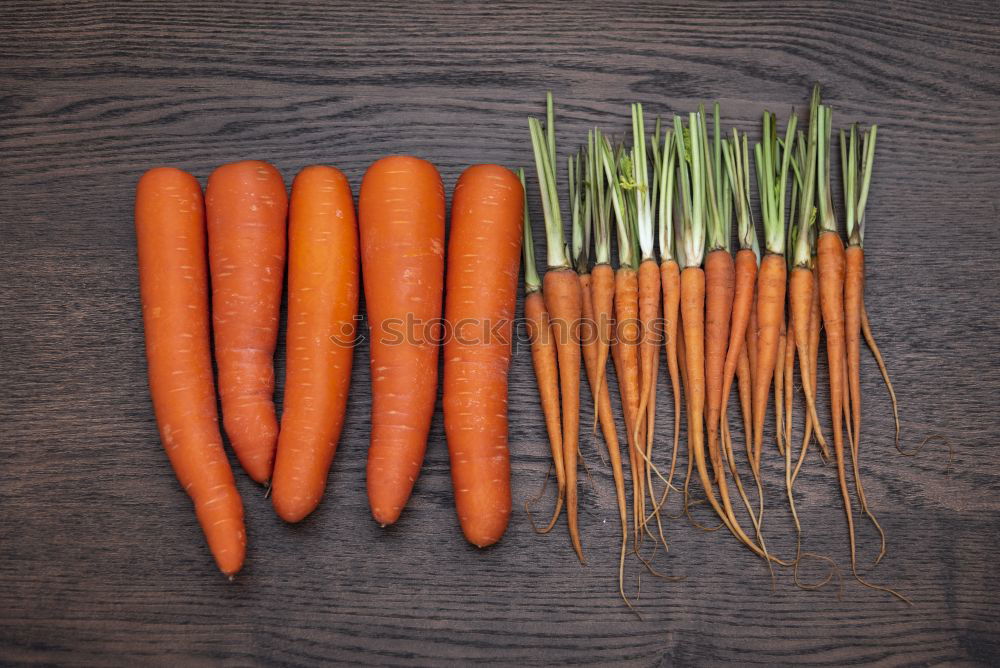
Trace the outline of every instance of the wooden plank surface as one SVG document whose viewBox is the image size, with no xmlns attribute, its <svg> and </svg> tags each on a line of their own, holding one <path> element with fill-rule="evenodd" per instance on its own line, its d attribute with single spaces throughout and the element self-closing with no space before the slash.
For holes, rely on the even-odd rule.
<svg viewBox="0 0 1000 668">
<path fill-rule="evenodd" d="M 117 665 L 362 663 L 404 665 L 483 662 L 677 664 L 995 663 L 1000 653 L 1000 577 L 994 563 L 1000 542 L 998 391 L 998 186 L 1000 175 L 1000 6 L 993 2 L 635 4 L 575 3 L 42 2 L 13 0 L 0 4 L 0 222 L 2 226 L 0 452 L 0 662 Z M 758 135 L 761 111 L 802 109 L 813 81 L 821 81 L 836 124 L 879 122 L 878 156 L 868 215 L 868 305 L 899 394 L 906 447 L 934 433 L 947 437 L 912 459 L 893 450 L 889 404 L 870 356 L 864 356 L 865 435 L 862 467 L 870 497 L 889 536 L 889 556 L 872 572 L 876 533 L 859 523 L 865 573 L 912 596 L 912 609 L 845 576 L 842 590 L 801 591 L 779 570 L 774 586 L 764 565 L 726 536 L 670 521 L 670 556 L 657 555 L 657 566 L 682 582 L 643 577 L 639 619 L 623 606 L 616 593 L 616 514 L 609 473 L 592 438 L 581 443 L 591 477 L 582 476 L 581 523 L 589 565 L 578 566 L 562 526 L 548 536 L 535 536 L 520 505 L 540 487 L 548 460 L 528 350 L 518 347 L 511 372 L 511 443 L 516 511 L 504 541 L 483 553 L 465 544 L 456 523 L 440 412 L 435 418 L 423 473 L 400 524 L 382 531 L 370 519 L 363 487 L 369 398 L 366 346 L 359 347 L 345 430 L 321 509 L 298 527 L 281 524 L 258 488 L 241 475 L 250 542 L 247 566 L 233 584 L 219 576 L 158 440 L 146 384 L 132 221 L 133 187 L 142 171 L 159 163 L 182 166 L 203 180 L 219 163 L 253 157 L 272 161 L 289 181 L 302 166 L 319 162 L 338 165 L 356 188 L 367 165 L 386 153 L 414 153 L 438 164 L 449 192 L 462 168 L 479 161 L 531 166 L 525 117 L 540 113 L 546 88 L 557 95 L 561 147 L 570 149 L 594 123 L 615 134 L 628 128 L 627 102 L 641 100 L 652 115 L 688 111 L 701 101 L 721 100 L 724 120 Z M 846 530 L 831 469 L 812 459 L 797 486 L 806 547 L 847 564 Z M 776 456 L 767 452 L 770 547 L 788 555 L 794 543 Z M 671 420 L 666 384 L 660 388 L 661 422 Z M 627 573 L 633 594 L 640 569 L 632 562 Z M 284 348 L 277 355 L 280 396 Z M 530 205 L 541 221 L 536 189 Z"/>
</svg>

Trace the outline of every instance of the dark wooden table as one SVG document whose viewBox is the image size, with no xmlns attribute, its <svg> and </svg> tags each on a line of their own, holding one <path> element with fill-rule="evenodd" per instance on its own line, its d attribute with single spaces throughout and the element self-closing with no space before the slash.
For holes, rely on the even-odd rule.
<svg viewBox="0 0 1000 668">
<path fill-rule="evenodd" d="M 995 563 L 1000 533 L 997 397 L 1000 144 L 1000 7 L 995 2 L 801 3 L 756 2 L 695 6 L 575 2 L 563 4 L 175 2 L 111 3 L 10 1 L 0 4 L 0 214 L 2 237 L 0 431 L 0 663 L 119 664 L 378 664 L 626 662 L 634 665 L 744 663 L 994 663 L 1000 659 L 1000 580 Z M 132 221 L 133 189 L 139 174 L 153 165 L 178 165 L 203 179 L 220 163 L 252 157 L 273 161 L 289 181 L 306 164 L 338 165 L 356 187 L 368 163 L 388 153 L 414 153 L 437 163 L 449 191 L 463 167 L 479 161 L 531 166 L 526 116 L 541 113 L 546 88 L 557 95 L 560 144 L 568 150 L 596 123 L 613 133 L 626 132 L 629 101 L 643 100 L 650 115 L 692 110 L 698 102 L 720 99 L 725 120 L 758 136 L 761 111 L 803 109 L 812 82 L 821 81 L 837 127 L 857 121 L 880 124 L 875 178 L 868 210 L 868 304 L 899 395 L 906 448 L 935 433 L 945 437 L 910 459 L 893 450 L 890 406 L 871 358 L 864 356 L 865 432 L 863 475 L 889 538 L 889 556 L 872 572 L 876 533 L 859 521 L 863 570 L 872 581 L 897 587 L 915 601 L 912 608 L 845 577 L 842 590 L 801 591 L 782 570 L 773 585 L 765 565 L 722 533 L 704 533 L 679 520 L 668 523 L 671 552 L 656 565 L 682 582 L 643 577 L 638 618 L 617 599 L 616 514 L 609 472 L 592 437 L 581 444 L 591 477 L 582 476 L 581 522 L 589 565 L 577 564 L 562 525 L 549 536 L 535 536 L 520 505 L 538 490 L 549 462 L 529 354 L 517 349 L 511 373 L 511 443 L 516 510 L 503 543 L 482 553 L 465 544 L 456 523 L 440 414 L 435 418 L 423 473 L 399 525 L 383 531 L 370 519 L 363 487 L 369 401 L 366 346 L 358 349 L 346 427 L 321 509 L 297 527 L 279 522 L 260 488 L 238 475 L 247 510 L 249 550 L 246 568 L 232 584 L 219 575 L 160 445 L 147 392 Z M 812 458 L 797 487 L 806 546 L 847 565 L 846 529 L 831 470 Z M 769 449 L 766 470 L 771 548 L 788 555 L 794 544 L 776 456 Z M 631 593 L 642 570 L 633 559 L 627 574 Z M 670 418 L 666 384 L 660 391 L 662 423 Z M 539 199 L 533 186 L 531 206 L 540 225 Z"/>
</svg>

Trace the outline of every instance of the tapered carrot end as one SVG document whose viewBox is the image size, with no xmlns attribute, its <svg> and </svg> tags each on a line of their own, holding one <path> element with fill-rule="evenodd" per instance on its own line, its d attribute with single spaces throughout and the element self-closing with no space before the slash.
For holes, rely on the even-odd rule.
<svg viewBox="0 0 1000 668">
<path fill-rule="evenodd" d="M 288 523 L 296 523 L 301 521 L 315 510 L 318 503 L 284 500 L 283 495 L 272 495 L 272 504 L 276 512 L 281 519 Z"/>
<path fill-rule="evenodd" d="M 372 516 L 382 529 L 396 522 L 401 514 L 402 508 L 390 509 L 372 506 Z"/>
<path fill-rule="evenodd" d="M 504 513 L 494 513 L 489 517 L 485 517 L 472 521 L 468 518 L 460 518 L 464 536 L 469 543 L 481 549 L 497 543 L 505 533 L 509 519 L 509 505 L 508 511 Z"/>
<path fill-rule="evenodd" d="M 223 533 L 209 537 L 209 545 L 215 559 L 217 566 L 221 572 L 231 580 L 243 567 L 245 556 L 245 538 L 242 532 L 237 533 Z"/>
</svg>

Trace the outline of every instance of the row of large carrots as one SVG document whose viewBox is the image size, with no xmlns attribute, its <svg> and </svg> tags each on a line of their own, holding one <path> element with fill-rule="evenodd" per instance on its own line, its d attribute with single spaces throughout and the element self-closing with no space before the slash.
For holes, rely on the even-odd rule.
<svg viewBox="0 0 1000 668">
<path fill-rule="evenodd" d="M 439 335 L 426 325 L 440 321 L 446 280 L 445 320 L 462 326 L 444 341 L 444 412 L 457 511 L 465 537 L 480 548 L 498 541 L 507 527 L 511 504 L 507 425 L 507 380 L 522 238 L 523 187 L 513 172 L 495 165 L 475 165 L 464 172 L 453 191 L 448 270 L 445 276 L 445 191 L 435 166 L 418 158 L 392 155 L 369 167 L 360 188 L 357 220 L 351 188 L 341 171 L 325 166 L 306 167 L 294 178 L 289 199 L 281 174 L 266 162 L 248 161 L 224 165 L 211 173 L 204 193 L 192 174 L 164 166 L 145 173 L 137 186 L 135 214 L 141 294 L 151 392 L 161 439 L 180 482 L 192 499 L 201 526 L 220 570 L 231 577 L 242 568 L 247 547 L 243 508 L 218 425 L 212 352 L 218 368 L 218 392 L 225 432 L 244 471 L 256 482 L 269 484 L 274 509 L 285 521 L 299 522 L 319 505 L 343 424 L 350 381 L 362 273 L 370 329 L 372 401 L 367 487 L 372 516 L 382 526 L 394 523 L 406 505 L 422 465 L 438 387 Z M 279 426 L 274 403 L 274 357 L 286 265 L 288 290 L 287 361 L 283 410 Z"/>
<path fill-rule="evenodd" d="M 194 176 L 174 168 L 155 168 L 141 177 L 136 194 L 136 224 L 150 386 L 160 434 L 178 478 L 189 495 L 218 566 L 228 576 L 240 570 L 246 553 L 243 508 L 218 428 L 213 352 L 225 432 L 245 473 L 269 486 L 274 509 L 285 521 L 298 522 L 318 507 L 343 425 L 362 286 L 370 335 L 371 421 L 366 483 L 372 516 L 383 527 L 398 520 L 422 467 L 438 386 L 439 351 L 443 356 L 443 408 L 457 513 L 466 540 L 481 547 L 496 543 L 506 530 L 511 507 L 507 417 L 507 384 L 520 258 L 524 255 L 524 312 L 557 485 L 554 509 L 542 532 L 550 531 L 565 511 L 570 542 L 582 563 L 585 552 L 578 519 L 581 366 L 591 390 L 595 419 L 583 432 L 600 430 L 608 451 L 620 520 L 619 593 L 628 604 L 624 575 L 628 549 L 654 573 L 643 543 L 667 548 L 665 524 L 704 502 L 731 536 L 767 563 L 796 570 L 806 556 L 835 561 L 803 550 L 793 488 L 814 440 L 823 461 L 832 461 L 847 520 L 852 574 L 867 586 L 902 595 L 863 579 L 857 570 L 854 504 L 847 484 L 850 465 L 858 506 L 882 536 L 877 562 L 885 553 L 885 536 L 865 495 L 859 462 L 861 438 L 860 340 L 865 337 L 896 403 L 864 306 L 864 232 L 877 129 L 840 131 L 846 248 L 831 197 L 832 115 L 815 88 L 806 122 L 791 113 L 781 134 L 774 114 L 764 113 L 761 139 L 752 149 L 746 133 L 722 131 L 718 104 L 710 118 L 703 107 L 647 134 L 642 105 L 632 105 L 632 143 L 615 142 L 596 128 L 566 163 L 571 236 L 567 244 L 559 190 L 554 107 L 549 95 L 545 120 L 528 119 L 545 227 L 547 271 L 541 279 L 536 268 L 524 177 L 498 165 L 476 165 L 463 172 L 453 191 L 446 266 L 444 188 L 435 166 L 416 158 L 392 155 L 371 165 L 360 186 L 357 219 L 350 184 L 336 168 L 311 165 L 296 175 L 289 197 L 279 171 L 256 160 L 223 165 L 211 174 L 204 193 Z M 796 531 L 795 554 L 780 558 L 765 542 L 763 460 L 772 441 L 784 467 L 783 485 Z M 281 421 L 275 416 L 273 361 L 286 268 L 288 290 L 287 365 Z M 661 357 L 666 358 L 674 422 L 657 437 L 656 392 Z M 825 424 L 817 413 L 821 332 L 825 333 L 830 414 Z M 622 406 L 626 465 L 606 373 L 612 361 Z M 792 434 L 796 361 L 803 405 L 802 436 Z M 728 409 L 735 389 L 743 435 L 729 428 Z M 750 199 L 754 182 L 760 198 L 761 244 Z M 687 451 L 687 475 L 674 485 L 682 443 Z M 772 395 L 776 428 L 772 438 L 764 429 Z M 666 513 L 672 490 L 680 497 L 680 513 Z M 443 311 L 446 335 L 432 335 Z M 742 435 L 746 463 L 733 444 Z"/>
<path fill-rule="evenodd" d="M 858 505 L 882 537 L 876 564 L 886 553 L 885 535 L 865 494 L 859 465 L 862 409 L 860 361 L 862 335 L 876 357 L 896 411 L 895 397 L 863 303 L 865 212 L 873 167 L 877 128 L 839 132 L 847 247 L 841 235 L 831 195 L 832 113 L 814 88 L 806 124 L 791 113 L 781 134 L 776 116 L 765 111 L 761 139 L 751 149 L 746 133 L 723 131 L 717 103 L 710 117 L 703 107 L 647 134 L 642 105 L 632 105 L 632 144 L 614 143 L 597 128 L 588 133 L 585 146 L 566 159 L 571 239 L 567 245 L 559 195 L 554 108 L 549 94 L 545 122 L 532 118 L 529 127 L 545 221 L 547 270 L 542 281 L 535 270 L 530 223 L 525 217 L 525 314 L 531 329 L 533 358 L 558 486 L 555 508 L 543 533 L 552 530 L 565 506 L 569 538 L 581 562 L 585 554 L 577 514 L 581 355 L 600 427 L 614 478 L 621 527 L 619 593 L 631 605 L 623 582 L 628 550 L 653 573 L 650 554 L 642 544 L 669 547 L 663 530 L 667 517 L 693 519 L 690 508 L 705 503 L 724 529 L 769 566 L 792 567 L 799 582 L 799 564 L 809 556 L 825 561 L 836 572 L 834 559 L 803 551 L 794 486 L 814 439 L 823 462 L 832 460 L 847 522 L 851 572 L 862 583 L 909 601 L 896 591 L 864 580 L 857 569 L 854 502 L 849 491 L 847 466 L 851 466 Z M 771 442 L 784 467 L 783 485 L 795 528 L 795 553 L 783 558 L 768 549 L 764 529 L 763 459 Z M 657 448 L 656 389 L 661 356 L 665 356 L 673 402 L 671 448 Z M 821 330 L 825 335 L 831 417 L 822 421 L 816 411 Z M 628 475 L 625 470 L 606 372 L 609 355 L 613 359 L 624 420 Z M 734 385 L 742 418 L 745 463 L 740 463 L 727 413 Z M 804 411 L 801 436 L 793 435 L 794 373 L 797 358 Z M 675 485 L 682 415 L 686 415 L 687 475 Z M 751 181 L 759 193 L 763 241 L 761 246 L 751 209 Z M 776 426 L 773 438 L 763 429 L 772 394 Z M 671 516 L 665 511 L 673 490 L 681 509 Z M 612 267 L 612 240 L 617 249 L 617 268 Z"/>
</svg>

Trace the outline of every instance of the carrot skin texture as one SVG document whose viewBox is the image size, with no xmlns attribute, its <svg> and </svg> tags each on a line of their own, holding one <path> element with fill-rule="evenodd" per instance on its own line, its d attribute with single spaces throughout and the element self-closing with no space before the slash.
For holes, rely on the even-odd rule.
<svg viewBox="0 0 1000 668">
<path fill-rule="evenodd" d="M 724 371 L 730 334 L 730 326 L 735 294 L 735 267 L 732 255 L 723 248 L 709 252 L 705 259 L 706 300 L 705 333 L 706 422 L 708 451 L 720 488 L 725 485 L 724 471 L 719 444 L 719 430 L 723 399 Z"/>
<path fill-rule="evenodd" d="M 579 397 L 581 354 L 579 332 L 582 313 L 582 291 L 578 274 L 570 268 L 549 268 L 543 279 L 543 297 L 552 320 L 552 333 L 555 339 L 559 371 L 562 408 L 563 457 L 566 480 L 566 500 L 567 520 L 572 544 L 580 561 L 585 562 L 578 527 L 578 508 L 577 472 L 579 429 Z"/>
<path fill-rule="evenodd" d="M 636 270 L 621 266 L 615 273 L 615 298 L 616 336 L 615 353 L 620 358 L 615 362 L 626 425 L 626 432 L 633 489 L 633 518 L 634 542 L 638 546 L 639 526 L 644 512 L 640 503 L 642 499 L 642 483 L 644 479 L 637 435 L 643 435 L 638 423 L 643 418 L 639 414 L 640 369 L 638 344 L 641 336 L 639 316 L 638 275 Z"/>
<path fill-rule="evenodd" d="M 140 288 L 145 333 L 150 391 L 162 442 L 180 484 L 194 503 L 196 514 L 217 565 L 224 574 L 231 576 L 240 571 L 245 557 L 246 541 L 242 502 L 224 449 L 218 423 L 210 350 L 208 269 L 206 259 L 205 214 L 201 187 L 191 174 L 172 168 L 155 168 L 145 173 L 137 185 L 135 212 Z"/>
<path fill-rule="evenodd" d="M 580 275 L 581 286 L 583 291 L 582 308 L 583 321 L 594 323 L 588 335 L 593 338 L 582 337 L 582 350 L 585 367 L 592 394 L 597 404 L 597 413 L 612 469 L 622 533 L 621 555 L 623 560 L 627 541 L 627 501 L 625 497 L 624 479 L 620 445 L 618 438 L 605 375 L 599 373 L 598 363 L 599 355 L 599 345 L 598 341 L 600 324 L 594 310 L 594 285 L 591 274 Z"/>
<path fill-rule="evenodd" d="M 800 369 L 807 406 L 805 428 L 807 435 L 812 431 L 810 426 L 819 424 L 815 408 L 816 382 L 812 361 L 813 357 L 810 346 L 813 345 L 811 334 L 814 302 L 818 308 L 818 294 L 815 283 L 815 277 L 811 269 L 803 267 L 794 267 L 789 278 L 789 303 L 791 312 L 790 319 L 792 323 L 792 339 L 798 352 Z M 803 443 L 804 448 L 808 441 L 808 435 Z M 817 342 L 819 330 L 816 324 Z"/>
<path fill-rule="evenodd" d="M 444 346 L 443 410 L 457 514 L 466 540 L 480 548 L 496 543 L 506 531 L 511 510 L 510 467 L 508 440 L 508 375 L 521 250 L 524 194 L 518 178 L 507 169 L 496 165 L 474 165 L 463 172 L 454 189 L 446 284 L 445 320 L 452 328 Z"/>
<path fill-rule="evenodd" d="M 650 418 L 654 415 L 651 411 L 656 405 L 651 400 L 655 379 L 655 373 L 659 358 L 657 354 L 660 347 L 658 326 L 661 304 L 661 287 L 659 266 L 654 260 L 648 259 L 641 263 L 637 272 L 639 317 L 642 329 L 639 345 L 640 383 L 637 417 L 639 421 L 639 433 L 635 434 L 636 447 L 648 457 L 652 424 Z M 641 481 L 647 477 L 645 457 L 639 457 L 638 466 Z M 645 486 L 640 483 L 639 506 L 645 514 Z"/>
<path fill-rule="evenodd" d="M 277 338 L 286 251 L 287 194 L 281 174 L 268 163 L 250 160 L 223 165 L 210 174 L 206 191 L 209 255 L 211 273 L 213 326 L 223 420 L 225 431 L 244 470 L 258 483 L 265 483 L 271 476 L 277 443 L 278 427 L 273 397 L 275 383 L 273 361 Z"/>
<path fill-rule="evenodd" d="M 754 469 L 759 470 L 762 446 L 764 420 L 770 388 L 777 361 L 781 325 L 784 320 L 784 309 L 787 271 L 784 256 L 768 254 L 762 260 L 758 278 L 757 301 L 757 366 L 753 381 L 752 408 L 754 423 Z"/>
<path fill-rule="evenodd" d="M 316 165 L 304 168 L 293 181 L 289 212 L 289 243 L 287 357 L 284 402 L 272 483 L 271 501 L 278 515 L 288 522 L 298 522 L 312 512 L 320 503 L 341 432 L 350 384 L 360 285 L 358 235 L 352 191 L 346 177 L 336 168 Z"/>
<path fill-rule="evenodd" d="M 363 282 L 371 336 L 372 420 L 367 469 L 367 487 L 372 516 L 382 526 L 395 523 L 409 498 L 423 462 L 437 392 L 439 344 L 432 326 L 441 319 L 444 278 L 444 240 L 445 194 L 437 169 L 429 162 L 411 156 L 389 156 L 371 164 L 363 179 L 359 196 L 360 241 Z"/>
<path fill-rule="evenodd" d="M 845 254 L 843 244 L 836 233 L 827 231 L 820 235 L 817 242 L 820 301 L 826 335 L 829 371 L 831 411 L 833 430 L 834 451 L 837 467 L 838 480 L 848 524 L 850 542 L 852 569 L 855 562 L 855 541 L 852 508 L 846 481 L 842 426 L 844 418 L 843 411 L 844 385 L 846 375 L 845 350 L 844 303 Z"/>
<path fill-rule="evenodd" d="M 565 498 L 566 479 L 564 466 L 559 391 L 559 375 L 556 349 L 551 328 L 550 318 L 541 291 L 533 291 L 525 296 L 524 310 L 534 369 L 557 481 L 557 505 L 553 518 L 558 516 Z"/>
<path fill-rule="evenodd" d="M 667 360 L 667 366 L 670 378 L 674 402 L 674 432 L 672 462 L 676 454 L 679 444 L 681 415 L 680 360 L 678 349 L 678 325 L 680 313 L 680 269 L 676 261 L 670 260 L 661 263 L 660 271 L 663 300 L 663 308 L 664 336 Z"/>
<path fill-rule="evenodd" d="M 686 370 L 688 381 L 685 385 L 688 399 L 689 431 L 689 452 L 693 454 L 701 481 L 709 500 L 720 516 L 725 517 L 724 512 L 717 505 L 705 463 L 704 426 L 703 422 L 705 402 L 704 310 L 706 289 L 704 271 L 696 267 L 687 267 L 681 273 L 681 314 L 684 331 L 684 342 L 686 358 Z"/>
<path fill-rule="evenodd" d="M 591 271 L 591 288 L 597 339 L 596 343 L 597 351 L 596 367 L 598 374 L 596 380 L 597 386 L 607 388 L 606 375 L 606 370 L 611 342 L 614 337 L 613 326 L 615 282 L 615 272 L 609 264 L 599 263 L 594 266 Z"/>
<path fill-rule="evenodd" d="M 860 364 L 861 327 L 864 279 L 864 253 L 861 247 L 852 245 L 845 250 L 844 317 L 849 391 L 851 406 L 851 421 L 852 425 L 854 458 L 856 463 L 860 441 L 861 403 Z M 859 491 L 859 499 L 864 503 L 864 495 L 859 478 L 856 483 Z"/>
<path fill-rule="evenodd" d="M 747 344 L 748 330 L 753 308 L 757 273 L 757 260 L 752 250 L 742 249 L 736 253 L 734 264 L 734 288 L 730 326 L 730 337 L 726 354 L 721 392 L 721 422 L 727 420 L 729 398 L 734 377 L 739 369 L 740 375 L 738 382 L 739 395 L 745 426 L 745 441 L 749 448 L 752 441 L 752 424 L 749 389 L 752 387 Z M 744 370 L 744 356 L 747 360 Z"/>
</svg>

